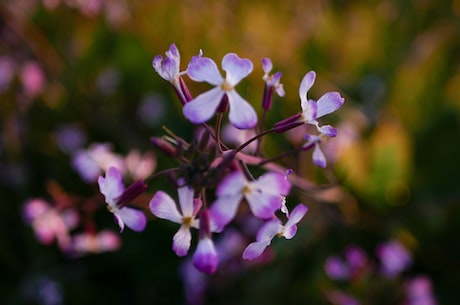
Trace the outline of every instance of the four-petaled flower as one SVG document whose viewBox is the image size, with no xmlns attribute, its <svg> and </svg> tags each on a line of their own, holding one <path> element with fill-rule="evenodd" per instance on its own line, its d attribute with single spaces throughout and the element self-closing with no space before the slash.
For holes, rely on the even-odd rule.
<svg viewBox="0 0 460 305">
<path fill-rule="evenodd" d="M 307 141 L 302 147 L 302 150 L 307 150 L 314 146 L 314 149 L 312 155 L 312 159 L 315 164 L 323 168 L 325 168 L 327 164 L 327 161 L 325 156 L 320 147 L 320 143 L 322 142 L 323 135 L 308 135 L 308 134 L 304 136 Z"/>
<path fill-rule="evenodd" d="M 242 59 L 232 52 L 224 56 L 222 60 L 222 67 L 226 74 L 226 79 L 222 77 L 215 62 L 211 59 L 200 55 L 194 56 L 188 66 L 187 71 L 188 76 L 193 80 L 199 82 L 204 81 L 216 86 L 214 88 L 197 96 L 197 97 L 184 105 L 183 110 L 184 116 L 194 123 L 198 124 L 203 123 L 210 119 L 219 107 L 226 96 L 229 106 L 229 120 L 236 128 L 245 129 L 253 128 L 257 122 L 257 114 L 250 104 L 238 94 L 234 88 L 237 84 L 253 70 L 253 63 L 248 59 Z"/>
<path fill-rule="evenodd" d="M 259 218 L 266 219 L 272 218 L 275 212 L 281 208 L 284 198 L 289 192 L 291 186 L 285 175 L 275 172 L 270 172 L 263 175 L 254 181 L 248 181 L 241 172 L 237 171 L 230 174 L 221 182 L 216 191 L 217 199 L 210 208 L 210 212 L 213 220 L 219 229 L 223 229 L 234 217 L 240 202 L 244 197 L 248 203 L 251 210 L 254 215 Z"/>
<path fill-rule="evenodd" d="M 340 108 L 344 102 L 344 98 L 342 98 L 338 92 L 328 92 L 323 95 L 316 101 L 307 98 L 307 93 L 312 86 L 315 80 L 316 75 L 314 71 L 309 71 L 304 77 L 299 88 L 299 96 L 300 96 L 302 112 L 301 117 L 304 122 L 315 126 L 319 132 L 330 137 L 335 137 L 337 133 L 336 129 L 329 125 L 327 125 L 320 127 L 317 119 L 333 112 Z"/>
<path fill-rule="evenodd" d="M 190 228 L 193 227 L 198 228 L 199 220 L 195 218 L 197 212 L 201 206 L 201 201 L 197 199 L 194 199 L 194 193 L 193 189 L 187 186 L 179 186 L 178 191 L 179 203 L 181 212 L 179 211 L 175 202 L 169 195 L 161 191 L 156 192 L 149 205 L 152 214 L 159 218 L 172 221 L 181 225 L 179 229 L 173 238 L 173 251 L 179 256 L 183 256 L 187 255 L 191 242 L 191 235 Z"/>
<path fill-rule="evenodd" d="M 122 233 L 125 225 L 135 231 L 142 231 L 146 225 L 146 217 L 142 211 L 124 206 L 120 206 L 122 202 L 120 200 L 124 194 L 125 190 L 122 179 L 122 175 L 118 169 L 114 167 L 111 167 L 107 170 L 105 178 L 101 176 L 98 179 L 100 191 L 104 196 L 109 210 L 113 213 Z"/>
<path fill-rule="evenodd" d="M 297 224 L 304 216 L 307 213 L 308 209 L 304 204 L 298 204 L 292 211 L 285 225 L 283 225 L 278 218 L 268 221 L 264 224 L 258 232 L 256 239 L 256 241 L 252 243 L 247 246 L 243 253 L 243 258 L 249 260 L 255 259 L 260 256 L 263 252 L 271 243 L 272 239 L 276 236 L 283 237 L 287 239 L 292 239 L 295 235 L 297 231 Z"/>
<path fill-rule="evenodd" d="M 283 97 L 285 94 L 283 84 L 280 83 L 280 78 L 281 80 L 282 73 L 278 71 L 272 75 L 269 74 L 273 68 L 273 64 L 269 58 L 263 58 L 262 61 L 262 65 L 264 73 L 263 79 L 268 87 L 273 87 L 278 95 L 278 96 Z"/>
</svg>

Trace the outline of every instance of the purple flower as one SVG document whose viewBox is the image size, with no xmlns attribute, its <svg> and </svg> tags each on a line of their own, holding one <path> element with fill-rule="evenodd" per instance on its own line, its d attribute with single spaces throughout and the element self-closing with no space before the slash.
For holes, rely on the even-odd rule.
<svg viewBox="0 0 460 305">
<path fill-rule="evenodd" d="M 291 213 L 289 218 L 285 225 L 282 225 L 279 219 L 270 220 L 263 225 L 257 234 L 256 241 L 252 243 L 247 246 L 243 253 L 243 259 L 251 260 L 256 258 L 260 256 L 266 248 L 270 245 L 273 238 L 277 235 L 280 237 L 283 237 L 287 239 L 292 239 L 295 235 L 297 231 L 297 224 L 304 216 L 307 213 L 308 209 L 305 205 L 300 204 L 295 207 Z"/>
<path fill-rule="evenodd" d="M 191 235 L 190 228 L 193 227 L 198 228 L 199 221 L 195 218 L 197 212 L 201 205 L 201 201 L 197 199 L 194 201 L 194 193 L 193 189 L 187 186 L 182 186 L 178 188 L 178 192 L 180 211 L 172 198 L 167 194 L 161 191 L 156 192 L 149 205 L 152 214 L 161 219 L 166 219 L 181 225 L 179 229 L 173 238 L 173 251 L 179 256 L 183 256 L 187 255 L 191 242 Z"/>
<path fill-rule="evenodd" d="M 405 284 L 406 300 L 405 304 L 410 305 L 437 305 L 437 301 L 433 294 L 432 289 L 432 284 L 430 278 L 423 276 L 418 276 L 412 279 L 411 279 Z"/>
<path fill-rule="evenodd" d="M 216 194 L 218 198 L 211 207 L 210 211 L 212 218 L 221 230 L 235 217 L 239 204 L 244 197 L 247 201 L 252 212 L 257 218 L 268 219 L 273 217 L 275 211 L 281 208 L 284 196 L 288 194 L 290 190 L 290 184 L 284 175 L 274 172 L 270 172 L 263 175 L 254 181 L 247 181 L 243 174 L 237 171 L 228 175 L 217 188 Z"/>
<path fill-rule="evenodd" d="M 152 65 L 155 71 L 164 79 L 168 81 L 174 85 L 179 85 L 180 67 L 180 54 L 175 44 L 174 43 L 170 45 L 168 52 L 167 50 L 165 59 L 160 55 L 155 56 L 152 62 Z"/>
<path fill-rule="evenodd" d="M 327 258 L 327 259 L 324 266 L 326 273 L 327 274 L 329 278 L 337 280 L 347 279 L 350 275 L 350 271 L 348 266 L 340 257 L 336 256 L 331 256 Z"/>
<path fill-rule="evenodd" d="M 376 251 L 381 261 L 382 267 L 382 272 L 389 277 L 393 277 L 396 276 L 410 265 L 412 260 L 411 256 L 407 249 L 397 240 L 393 240 L 386 243 L 382 244 L 378 246 Z"/>
<path fill-rule="evenodd" d="M 342 98 L 338 92 L 328 92 L 322 96 L 316 101 L 308 99 L 307 95 L 315 80 L 316 75 L 314 71 L 309 71 L 304 77 L 299 88 L 299 94 L 301 102 L 302 114 L 302 119 L 305 123 L 313 125 L 317 127 L 318 131 L 329 136 L 335 136 L 336 132 L 334 128 L 329 125 L 321 127 L 319 125 L 318 119 L 339 109 L 344 104 L 344 98 Z"/>
<path fill-rule="evenodd" d="M 122 179 L 122 175 L 118 169 L 114 167 L 111 167 L 107 170 L 105 178 L 101 176 L 98 179 L 100 191 L 104 196 L 109 210 L 113 213 L 122 233 L 124 229 L 125 225 L 135 231 L 141 231 L 145 228 L 147 219 L 143 212 L 135 209 L 124 206 L 120 206 L 120 200 L 125 193 L 125 190 Z"/>
<path fill-rule="evenodd" d="M 200 214 L 199 241 L 195 252 L 192 260 L 194 265 L 199 271 L 204 272 L 208 274 L 213 274 L 217 270 L 218 264 L 218 254 L 211 238 L 211 224 L 210 215 L 208 210 L 203 210 Z"/>
<path fill-rule="evenodd" d="M 325 168 L 327 164 L 326 158 L 319 145 L 322 141 L 322 139 L 321 135 L 306 135 L 304 136 L 307 141 L 302 147 L 302 150 L 307 150 L 313 147 L 314 147 L 313 153 L 312 155 L 312 159 L 315 164 L 323 168 Z"/>
<path fill-rule="evenodd" d="M 242 59 L 232 52 L 224 56 L 222 60 L 222 67 L 226 74 L 226 79 L 222 77 L 215 62 L 211 59 L 200 55 L 194 56 L 188 66 L 187 73 L 192 80 L 199 82 L 204 81 L 216 86 L 213 89 L 201 94 L 183 106 L 183 110 L 184 116 L 194 123 L 199 124 L 203 123 L 210 119 L 217 110 L 225 97 L 228 99 L 229 109 L 229 121 L 236 127 L 242 129 L 248 129 L 254 127 L 257 122 L 257 114 L 250 104 L 238 94 L 234 88 L 237 84 L 253 70 L 253 63 L 248 59 Z"/>
<path fill-rule="evenodd" d="M 284 88 L 280 81 L 282 74 L 281 72 L 276 72 L 275 74 L 271 75 L 269 74 L 271 71 L 273 67 L 271 60 L 268 58 L 263 58 L 262 61 L 262 65 L 264 72 L 263 80 L 264 80 L 267 86 L 272 87 L 274 88 L 277 94 L 282 98 L 285 94 Z"/>
</svg>

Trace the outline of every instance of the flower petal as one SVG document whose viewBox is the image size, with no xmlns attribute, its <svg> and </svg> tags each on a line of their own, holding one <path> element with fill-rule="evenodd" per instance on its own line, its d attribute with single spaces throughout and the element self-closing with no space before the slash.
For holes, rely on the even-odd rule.
<svg viewBox="0 0 460 305">
<path fill-rule="evenodd" d="M 116 206 L 117 200 L 124 190 L 124 184 L 123 186 L 122 176 L 119 170 L 115 167 L 111 167 L 107 170 L 105 178 L 101 176 L 98 178 L 98 182 L 100 191 L 105 197 L 105 201 L 112 207 Z"/>
<path fill-rule="evenodd" d="M 194 194 L 194 190 L 188 186 L 178 187 L 178 191 L 179 203 L 181 208 L 182 214 L 185 217 L 192 217 L 194 212 L 194 200 L 193 198 Z"/>
<path fill-rule="evenodd" d="M 273 66 L 272 62 L 270 58 L 262 58 L 262 65 L 264 73 L 267 74 L 272 70 Z"/>
<path fill-rule="evenodd" d="M 342 98 L 338 92 L 329 92 L 325 94 L 317 101 L 318 106 L 316 116 L 316 118 L 319 118 L 323 116 L 333 112 L 340 108 L 343 104 L 344 102 L 344 98 Z"/>
<path fill-rule="evenodd" d="M 291 187 L 290 183 L 287 179 L 285 175 L 277 172 L 268 172 L 257 179 L 253 184 L 260 188 L 264 193 L 278 195 L 288 195 Z"/>
<path fill-rule="evenodd" d="M 159 218 L 169 220 L 177 223 L 181 223 L 182 216 L 179 212 L 175 203 L 171 197 L 167 194 L 161 191 L 157 191 L 156 193 L 149 203 L 149 207 L 152 214 Z"/>
<path fill-rule="evenodd" d="M 209 210 L 210 216 L 212 223 L 217 226 L 216 230 L 219 231 L 223 229 L 235 216 L 240 202 L 242 198 L 242 195 L 235 195 L 233 196 L 227 196 L 219 197 L 213 204 Z"/>
<path fill-rule="evenodd" d="M 253 68 L 253 64 L 250 60 L 245 58 L 241 59 L 237 54 L 233 53 L 228 53 L 223 57 L 222 62 L 222 67 L 225 72 L 226 70 L 226 78 L 227 82 L 233 86 L 237 84 L 245 77 L 252 72 Z"/>
<path fill-rule="evenodd" d="M 119 217 L 124 224 L 131 229 L 138 232 L 144 230 L 147 221 L 146 217 L 142 211 L 127 207 L 125 207 L 118 210 L 115 215 Z"/>
<path fill-rule="evenodd" d="M 188 66 L 187 71 L 188 76 L 193 80 L 199 82 L 205 81 L 216 86 L 222 84 L 224 80 L 221 74 L 218 69 L 216 63 L 212 59 L 199 55 L 193 57 Z"/>
<path fill-rule="evenodd" d="M 319 127 L 319 131 L 323 134 L 329 137 L 335 137 L 337 134 L 337 129 L 333 127 L 330 125 L 326 125 Z"/>
<path fill-rule="evenodd" d="M 305 100 L 301 102 L 302 114 L 303 119 L 307 122 L 310 123 L 316 124 L 317 123 L 316 118 L 317 120 L 317 107 L 318 109 L 317 103 L 313 100 Z"/>
<path fill-rule="evenodd" d="M 193 264 L 199 271 L 204 272 L 209 274 L 213 274 L 217 270 L 218 262 L 218 256 L 214 244 L 210 238 L 206 237 L 199 241 L 196 251 L 193 257 Z"/>
<path fill-rule="evenodd" d="M 299 89 L 299 96 L 301 100 L 302 101 L 307 100 L 307 94 L 310 89 L 314 83 L 316 77 L 316 73 L 313 71 L 311 71 L 307 73 L 302 80 Z"/>
<path fill-rule="evenodd" d="M 264 224 L 259 230 L 257 234 L 256 241 L 272 240 L 282 229 L 282 225 L 278 219 L 274 219 L 264 223 Z"/>
<path fill-rule="evenodd" d="M 181 257 L 187 255 L 189 249 L 191 244 L 191 234 L 190 230 L 188 226 L 182 225 L 173 238 L 173 249 L 176 254 L 177 255 Z"/>
<path fill-rule="evenodd" d="M 323 168 L 325 168 L 327 163 L 326 158 L 320 147 L 318 143 L 316 143 L 315 146 L 312 156 L 313 162 L 317 165 Z"/>
<path fill-rule="evenodd" d="M 232 124 L 236 127 L 240 129 L 249 129 L 254 127 L 257 123 L 257 114 L 251 105 L 244 99 L 234 90 L 227 91 L 228 100 L 230 108 L 229 113 L 229 119 Z"/>
<path fill-rule="evenodd" d="M 244 251 L 242 255 L 243 259 L 248 260 L 252 260 L 260 256 L 264 251 L 270 244 L 272 240 L 266 240 L 258 242 L 254 242 L 248 245 Z"/>
<path fill-rule="evenodd" d="M 289 219 L 284 226 L 283 235 L 286 239 L 290 239 L 294 237 L 296 233 L 297 229 L 296 225 L 304 216 L 307 213 L 308 209 L 305 205 L 301 204 L 298 204 L 293 210 L 290 215 Z"/>
<path fill-rule="evenodd" d="M 201 94 L 194 99 L 185 104 L 183 108 L 183 112 L 184 116 L 192 122 L 196 124 L 200 124 L 205 122 L 211 118 L 220 104 L 222 99 L 224 95 L 224 91 L 219 87 L 214 88 Z"/>
<path fill-rule="evenodd" d="M 280 195 L 267 194 L 256 190 L 257 191 L 253 191 L 245 193 L 245 197 L 248 203 L 252 213 L 258 218 L 265 219 L 272 218 L 275 212 L 281 208 L 283 197 Z"/>
<path fill-rule="evenodd" d="M 219 185 L 216 192 L 216 195 L 220 197 L 221 196 L 229 196 L 242 194 L 242 191 L 247 182 L 244 176 L 241 172 L 237 171 L 234 172 L 226 176 L 222 182 Z"/>
</svg>

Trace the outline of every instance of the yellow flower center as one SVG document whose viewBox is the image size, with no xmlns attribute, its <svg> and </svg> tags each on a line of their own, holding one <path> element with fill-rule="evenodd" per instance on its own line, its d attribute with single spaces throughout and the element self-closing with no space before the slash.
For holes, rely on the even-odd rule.
<svg viewBox="0 0 460 305">
<path fill-rule="evenodd" d="M 188 216 L 187 217 L 183 217 L 182 220 L 182 224 L 187 226 L 191 226 L 192 224 L 192 222 L 193 218 Z"/>
<path fill-rule="evenodd" d="M 230 84 L 225 80 L 224 81 L 220 86 L 223 91 L 227 92 L 233 90 L 233 86 Z"/>
</svg>

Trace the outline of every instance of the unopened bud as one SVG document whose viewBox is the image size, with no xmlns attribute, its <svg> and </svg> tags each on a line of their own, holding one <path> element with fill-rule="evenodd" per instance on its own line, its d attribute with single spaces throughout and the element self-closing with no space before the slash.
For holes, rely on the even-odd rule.
<svg viewBox="0 0 460 305">
<path fill-rule="evenodd" d="M 169 156 L 175 156 L 177 151 L 176 147 L 174 147 L 171 143 L 160 137 L 151 137 L 150 139 L 153 145 L 157 148 L 164 153 Z"/>
</svg>

